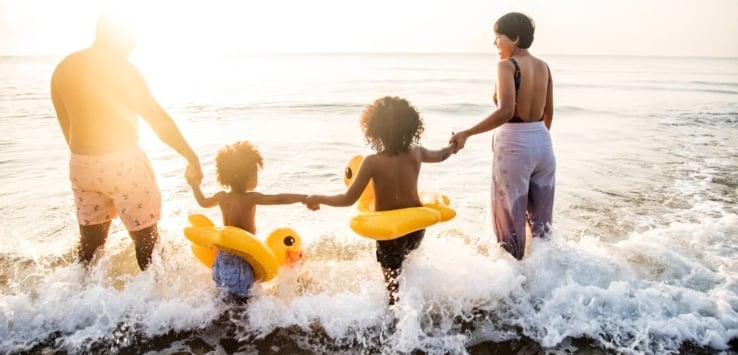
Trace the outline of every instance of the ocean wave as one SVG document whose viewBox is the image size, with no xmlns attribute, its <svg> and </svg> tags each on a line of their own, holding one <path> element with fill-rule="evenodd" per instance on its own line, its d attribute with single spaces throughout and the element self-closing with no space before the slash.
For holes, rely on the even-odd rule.
<svg viewBox="0 0 738 355">
<path fill-rule="evenodd" d="M 441 104 L 427 105 L 420 111 L 427 112 L 454 113 L 460 113 L 479 114 L 485 112 L 491 112 L 495 107 L 490 104 L 483 104 L 464 102 L 457 102 L 455 103 L 449 103 Z"/>
<path fill-rule="evenodd" d="M 64 259 L 52 264 L 6 259 L 14 265 L 24 265 L 28 276 L 13 275 L 12 280 L 24 283 L 25 292 L 7 291 L 0 298 L 0 351 L 5 353 L 62 351 L 67 352 L 218 351 L 341 352 L 404 353 L 421 352 L 431 354 L 463 353 L 476 349 L 507 349 L 520 340 L 537 351 L 598 350 L 632 353 L 675 353 L 687 348 L 727 350 L 736 329 L 730 313 L 720 303 L 738 304 L 715 258 L 731 258 L 712 254 L 699 263 L 691 244 L 693 229 L 711 225 L 712 232 L 732 232 L 738 227 L 738 218 L 710 219 L 698 224 L 675 224 L 632 235 L 619 243 L 606 243 L 593 236 L 574 242 L 565 239 L 533 242 L 530 255 L 522 261 L 514 260 L 496 245 L 478 237 L 450 232 L 429 238 L 407 261 L 402 275 L 399 304 L 392 308 L 386 307 L 381 274 L 373 259 L 373 245 L 366 240 L 346 243 L 327 235 L 322 243 L 311 243 L 301 272 L 281 275 L 277 281 L 255 288 L 248 306 L 236 308 L 213 297 L 214 290 L 207 271 L 190 257 L 186 244 L 169 242 L 164 248 L 167 262 L 157 261 L 149 272 L 136 273 L 131 248 L 109 247 L 90 273 Z M 699 243 L 719 241 L 719 234 L 700 233 Z"/>
<path fill-rule="evenodd" d="M 237 112 L 242 113 L 273 112 L 296 113 L 294 112 L 305 113 L 355 113 L 360 112 L 365 107 L 366 103 L 317 103 L 303 102 L 285 101 L 283 102 L 265 102 L 247 103 L 231 105 L 216 104 L 206 105 L 200 104 L 185 106 L 185 111 L 202 112 L 213 112 L 219 114 L 225 114 Z"/>
<path fill-rule="evenodd" d="M 644 85 L 643 83 L 621 84 L 604 83 L 602 84 L 586 84 L 566 82 L 557 82 L 555 87 L 562 89 L 581 89 L 609 91 L 638 91 L 671 92 L 683 92 L 706 93 L 733 95 L 738 94 L 738 90 L 730 90 L 717 88 L 692 86 L 686 83 L 682 86 L 672 84 L 668 85 Z"/>
<path fill-rule="evenodd" d="M 720 127 L 724 126 L 735 129 L 738 124 L 738 111 L 727 110 L 725 111 L 698 111 L 686 112 L 680 111 L 675 114 L 673 119 L 664 120 L 665 123 L 673 127 L 682 126 L 709 127 L 715 126 Z M 738 103 L 735 107 L 738 108 Z"/>
</svg>

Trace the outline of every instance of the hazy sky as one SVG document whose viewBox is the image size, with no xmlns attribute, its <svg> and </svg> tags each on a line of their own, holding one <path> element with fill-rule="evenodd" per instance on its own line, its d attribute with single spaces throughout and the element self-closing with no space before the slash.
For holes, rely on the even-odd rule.
<svg viewBox="0 0 738 355">
<path fill-rule="evenodd" d="M 519 11 L 532 15 L 537 25 L 536 37 L 531 50 L 537 54 L 600 54 L 623 55 L 738 56 L 738 0 L 491 0 L 270 0 L 264 1 L 226 0 L 129 0 L 122 3 L 126 10 L 139 12 L 143 48 L 164 52 L 196 53 L 213 51 L 217 53 L 240 52 L 496 52 L 492 44 L 492 25 L 499 16 L 510 11 Z M 0 0 L 0 55 L 23 55 L 30 54 L 57 55 L 88 45 L 93 37 L 95 18 L 102 5 L 102 0 Z"/>
</svg>

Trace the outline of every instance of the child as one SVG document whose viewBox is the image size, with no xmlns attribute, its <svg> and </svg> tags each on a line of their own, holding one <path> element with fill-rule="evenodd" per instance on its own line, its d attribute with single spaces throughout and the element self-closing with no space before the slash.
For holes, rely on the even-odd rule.
<svg viewBox="0 0 738 355">
<path fill-rule="evenodd" d="M 221 209 L 224 225 L 237 227 L 256 235 L 255 216 L 256 205 L 275 205 L 302 202 L 307 196 L 303 194 L 281 194 L 267 195 L 253 191 L 257 185 L 258 179 L 257 170 L 263 168 L 263 159 L 256 147 L 247 141 L 240 141 L 220 149 L 216 157 L 216 168 L 218 182 L 231 191 L 221 191 L 210 197 L 205 197 L 200 189 L 197 181 L 193 179 L 187 179 L 200 206 L 206 208 L 217 206 Z M 249 290 L 254 280 L 253 268 L 243 259 L 233 254 L 222 251 L 218 251 L 212 270 L 212 276 L 220 292 L 224 291 L 237 301 L 246 301 Z"/>
<path fill-rule="evenodd" d="M 353 182 L 345 193 L 330 196 L 324 195 L 309 195 L 304 202 L 310 210 L 318 210 L 321 204 L 336 206 L 350 206 L 356 202 L 370 181 L 373 180 L 375 195 L 375 211 L 382 211 L 421 206 L 417 185 L 421 163 L 433 163 L 445 161 L 452 153 L 455 146 L 451 145 L 439 150 L 430 150 L 417 145 L 424 128 L 419 113 L 404 99 L 396 97 L 385 97 L 377 100 L 365 109 L 360 119 L 360 123 L 367 141 L 377 153 L 367 156 L 363 161 Z M 377 241 L 376 257 L 382 268 L 389 295 L 389 305 L 397 302 L 398 278 L 404 258 L 411 251 L 417 248 L 423 239 L 425 230 L 421 229 L 393 240 Z"/>
</svg>

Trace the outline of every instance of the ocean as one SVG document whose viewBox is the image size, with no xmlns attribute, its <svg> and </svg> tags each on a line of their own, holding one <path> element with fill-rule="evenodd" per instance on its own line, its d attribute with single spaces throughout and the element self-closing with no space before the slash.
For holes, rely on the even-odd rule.
<svg viewBox="0 0 738 355">
<path fill-rule="evenodd" d="M 447 194 L 458 215 L 453 220 L 429 227 L 421 247 L 407 257 L 402 275 L 398 305 L 389 310 L 372 240 L 357 236 L 348 226 L 349 208 L 324 207 L 312 212 L 300 204 L 258 207 L 256 220 L 260 237 L 282 225 L 298 230 L 305 247 L 305 261 L 298 270 L 284 270 L 277 279 L 257 285 L 246 307 L 232 307 L 216 298 L 209 270 L 196 261 L 182 232 L 190 213 L 203 213 L 220 222 L 219 209 L 200 209 L 183 177 L 186 162 L 160 141 L 142 121 L 141 144 L 151 157 L 163 196 L 161 238 L 150 270 L 138 271 L 130 238 L 116 219 L 106 244 L 89 272 L 73 261 L 78 233 L 68 175 L 68 153 L 49 98 L 49 78 L 60 57 L 0 57 L 0 288 L 0 353 L 255 353 L 270 354 L 353 353 L 500 354 L 579 353 L 600 354 L 737 353 L 738 343 L 738 58 L 627 57 L 546 55 L 554 80 L 555 115 L 551 132 L 558 165 L 552 239 L 532 241 L 525 259 L 517 261 L 497 246 L 489 211 L 492 132 L 470 138 L 465 149 L 443 163 L 422 165 L 419 189 Z M 363 107 L 381 96 L 403 96 L 418 108 L 427 126 L 420 144 L 436 149 L 445 145 L 452 132 L 469 127 L 493 110 L 496 54 L 260 54 L 193 58 L 170 62 L 139 62 L 155 96 L 175 120 L 203 163 L 205 194 L 217 192 L 213 156 L 225 144 L 247 139 L 259 147 L 265 161 L 257 190 L 264 193 L 337 193 L 344 190 L 342 175 L 345 163 L 355 154 L 371 154 L 357 122 Z"/>
</svg>

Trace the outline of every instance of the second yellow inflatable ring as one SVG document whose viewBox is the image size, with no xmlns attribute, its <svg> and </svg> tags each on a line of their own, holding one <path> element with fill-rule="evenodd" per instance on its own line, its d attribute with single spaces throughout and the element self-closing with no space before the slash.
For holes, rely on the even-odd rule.
<svg viewBox="0 0 738 355">
<path fill-rule="evenodd" d="M 414 207 L 384 211 L 374 211 L 374 194 L 373 183 L 371 180 L 353 207 L 349 224 L 352 230 L 362 236 L 377 240 L 392 240 L 418 230 L 426 228 L 437 223 L 447 221 L 455 217 L 456 211 L 449 206 L 451 200 L 443 194 L 428 192 L 419 192 L 422 207 Z M 357 155 L 348 162 L 344 174 L 344 182 L 346 186 L 350 186 L 363 160 L 363 156 Z"/>
<path fill-rule="evenodd" d="M 193 253 L 199 261 L 211 268 L 218 250 L 222 250 L 237 255 L 247 261 L 251 265 L 256 281 L 268 281 L 276 276 L 280 267 L 285 264 L 297 261 L 301 256 L 301 238 L 295 231 L 289 228 L 280 228 L 273 231 L 267 238 L 266 244 L 250 233 L 240 228 L 228 226 L 222 227 L 216 227 L 205 215 L 193 214 L 188 217 L 191 226 L 184 229 L 185 236 L 193 243 L 191 247 Z"/>
</svg>

